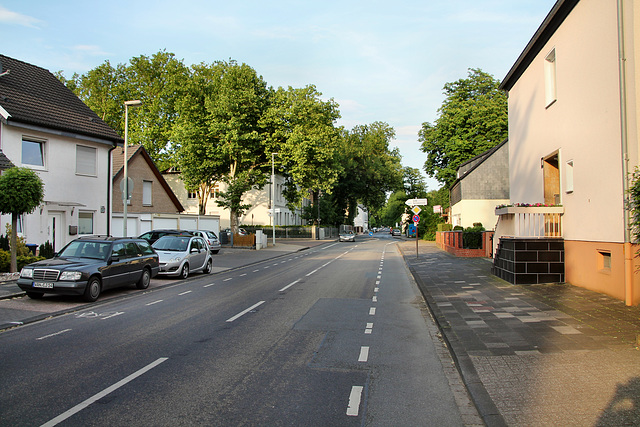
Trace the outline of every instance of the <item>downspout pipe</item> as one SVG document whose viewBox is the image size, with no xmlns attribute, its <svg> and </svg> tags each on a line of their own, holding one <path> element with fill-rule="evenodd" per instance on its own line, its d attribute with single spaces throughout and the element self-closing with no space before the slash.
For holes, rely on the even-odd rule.
<svg viewBox="0 0 640 427">
<path fill-rule="evenodd" d="M 634 299 L 633 260 L 634 256 L 632 246 L 630 212 L 627 210 L 630 185 L 628 134 L 627 90 L 626 69 L 625 25 L 624 0 L 617 0 L 617 19 L 618 41 L 620 117 L 621 145 L 622 160 L 623 206 L 624 244 L 624 269 L 625 291 L 625 304 L 629 306 L 633 305 Z"/>
</svg>

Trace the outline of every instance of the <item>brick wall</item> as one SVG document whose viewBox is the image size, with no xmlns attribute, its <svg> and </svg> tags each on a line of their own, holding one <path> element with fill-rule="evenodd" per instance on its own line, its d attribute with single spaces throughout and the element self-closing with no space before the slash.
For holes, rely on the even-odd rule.
<svg viewBox="0 0 640 427">
<path fill-rule="evenodd" d="M 483 232 L 483 247 L 479 249 L 471 249 L 463 248 L 463 244 L 462 231 L 446 231 L 442 232 L 436 232 L 436 243 L 438 247 L 458 257 L 491 257 L 493 231 L 487 231 Z"/>
</svg>

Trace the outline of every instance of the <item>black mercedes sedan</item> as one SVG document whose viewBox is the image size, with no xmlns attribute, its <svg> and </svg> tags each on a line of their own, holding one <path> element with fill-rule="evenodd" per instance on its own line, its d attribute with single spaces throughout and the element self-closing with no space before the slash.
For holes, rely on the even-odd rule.
<svg viewBox="0 0 640 427">
<path fill-rule="evenodd" d="M 72 241 L 51 259 L 44 260 L 29 264 L 22 268 L 17 284 L 32 299 L 42 298 L 45 293 L 65 295 L 82 295 L 86 301 L 96 301 L 103 290 L 134 284 L 139 289 L 146 289 L 149 285 L 150 281 L 159 271 L 159 256 L 146 240 L 135 238 L 124 238 L 101 236 L 84 236 Z"/>
</svg>

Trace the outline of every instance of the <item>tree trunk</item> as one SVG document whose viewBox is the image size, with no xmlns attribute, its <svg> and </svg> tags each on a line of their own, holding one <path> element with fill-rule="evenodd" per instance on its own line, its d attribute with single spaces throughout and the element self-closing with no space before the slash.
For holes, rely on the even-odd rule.
<svg viewBox="0 0 640 427">
<path fill-rule="evenodd" d="M 10 242 L 10 272 L 12 273 L 17 272 L 17 233 L 18 213 L 12 213 L 12 222 Z"/>
<path fill-rule="evenodd" d="M 238 232 L 238 222 L 237 211 L 233 209 L 230 209 L 230 224 L 231 232 L 235 234 L 236 233 Z"/>
</svg>

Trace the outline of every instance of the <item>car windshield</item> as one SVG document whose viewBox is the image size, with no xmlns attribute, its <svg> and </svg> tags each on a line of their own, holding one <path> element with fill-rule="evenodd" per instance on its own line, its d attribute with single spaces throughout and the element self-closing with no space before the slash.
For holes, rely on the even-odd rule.
<svg viewBox="0 0 640 427">
<path fill-rule="evenodd" d="M 92 259 L 105 260 L 109 254 L 111 243 L 107 242 L 81 241 L 76 240 L 68 244 L 58 255 L 61 257 L 87 258 Z"/>
<path fill-rule="evenodd" d="M 157 250 L 166 251 L 170 251 L 183 252 L 187 251 L 188 246 L 190 238 L 186 236 L 164 236 L 152 244 L 152 247 Z"/>
</svg>

